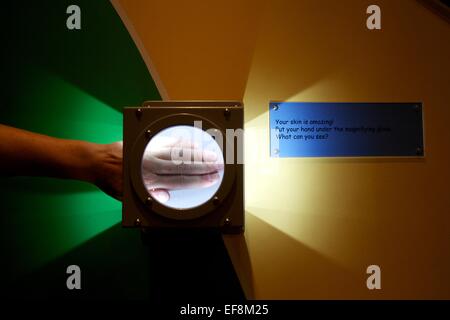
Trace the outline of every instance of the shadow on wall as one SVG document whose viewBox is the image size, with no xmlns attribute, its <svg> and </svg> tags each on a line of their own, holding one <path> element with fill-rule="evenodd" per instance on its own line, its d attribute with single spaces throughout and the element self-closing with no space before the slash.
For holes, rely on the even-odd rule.
<svg viewBox="0 0 450 320">
<path fill-rule="evenodd" d="M 244 296 L 220 235 L 217 231 L 195 232 L 165 232 L 153 231 L 140 234 L 138 229 L 123 229 L 119 223 L 61 257 L 12 284 L 8 293 L 9 297 L 28 298 L 64 298 L 97 299 L 102 298 L 149 299 L 153 302 L 198 300 L 207 301 L 216 301 L 220 299 L 243 300 Z M 66 286 L 67 275 L 66 268 L 73 263 L 81 268 L 82 290 L 68 290 Z"/>
<path fill-rule="evenodd" d="M 241 248 L 246 248 L 244 235 L 223 237 L 237 269 L 238 279 L 219 232 L 212 230 L 201 232 L 181 231 L 167 232 L 153 231 L 140 234 L 137 229 L 123 229 L 119 223 L 59 258 L 13 283 L 8 290 L 9 297 L 42 299 L 49 298 L 109 299 L 107 298 L 149 299 L 153 302 L 199 300 L 204 301 L 253 299 L 255 295 L 263 295 L 270 299 L 281 299 L 287 295 L 291 298 L 346 298 L 336 288 L 346 288 L 355 282 L 355 276 L 332 261 L 328 259 L 247 212 L 252 240 L 258 242 L 248 244 L 251 254 Z M 82 290 L 68 290 L 66 286 L 67 275 L 66 268 L 73 263 L 81 268 Z M 254 287 L 251 263 L 265 266 L 255 271 L 266 279 L 266 283 Z M 277 265 L 285 266 L 282 270 Z"/>
<path fill-rule="evenodd" d="M 148 296 L 148 287 L 142 284 L 148 283 L 148 264 L 147 253 L 144 247 L 140 245 L 139 233 L 135 230 L 122 230 L 120 224 L 116 224 L 83 244 L 44 266 L 35 270 L 11 284 L 10 295 L 15 298 L 47 299 L 52 298 L 78 298 L 82 299 L 109 298 L 120 298 L 137 299 Z M 66 284 L 67 277 L 66 270 L 69 265 L 78 265 L 81 270 L 81 290 L 68 290 Z"/>
<path fill-rule="evenodd" d="M 365 287 L 365 274 L 356 275 L 336 262 L 303 244 L 280 230 L 258 218 L 250 212 L 246 210 L 246 228 L 245 239 L 238 237 L 224 236 L 224 240 L 231 257 L 244 290 L 249 298 L 280 299 L 335 299 L 343 299 L 353 297 L 352 291 L 361 291 L 358 286 Z M 255 279 L 264 279 L 264 282 L 253 280 Z M 252 269 L 252 264 L 259 267 Z"/>
<path fill-rule="evenodd" d="M 139 105 L 145 100 L 160 99 L 158 92 L 139 53 L 126 29 L 109 1 L 105 0 L 93 1 L 81 0 L 76 3 L 81 9 L 81 30 L 68 30 L 66 26 L 66 8 L 72 3 L 68 1 L 61 1 L 55 2 L 49 0 L 29 3 L 25 7 L 13 2 L 8 2 L 4 11 L 9 14 L 5 18 L 5 30 L 8 37 L 5 41 L 5 45 L 10 51 L 10 61 L 6 67 L 13 81 L 9 84 L 11 91 L 16 94 L 20 93 L 20 85 L 28 76 L 28 67 L 38 67 L 65 80 L 106 104 L 121 112 L 123 107 L 129 105 Z M 37 17 L 46 17 L 35 24 L 29 24 Z"/>
</svg>

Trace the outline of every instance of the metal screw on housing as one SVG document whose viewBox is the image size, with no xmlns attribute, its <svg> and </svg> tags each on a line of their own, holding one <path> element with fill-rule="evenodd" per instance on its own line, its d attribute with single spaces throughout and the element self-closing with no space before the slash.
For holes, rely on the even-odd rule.
<svg viewBox="0 0 450 320">
<path fill-rule="evenodd" d="M 142 115 L 142 109 L 140 108 L 139 107 L 136 111 L 136 115 L 139 119 Z"/>
<path fill-rule="evenodd" d="M 220 202 L 218 197 L 216 195 L 213 199 L 213 204 L 217 206 Z"/>
<path fill-rule="evenodd" d="M 140 226 L 141 224 L 141 222 L 139 218 L 136 218 L 135 223 L 134 221 L 135 226 Z"/>
<path fill-rule="evenodd" d="M 422 155 L 423 153 L 423 149 L 420 147 L 419 146 L 416 150 L 416 154 L 418 155 Z"/>
</svg>

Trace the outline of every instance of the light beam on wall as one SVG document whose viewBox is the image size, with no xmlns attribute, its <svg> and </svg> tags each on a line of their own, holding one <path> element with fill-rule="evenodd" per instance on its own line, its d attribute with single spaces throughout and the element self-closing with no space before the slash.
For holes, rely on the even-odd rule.
<svg viewBox="0 0 450 320">
<path fill-rule="evenodd" d="M 56 182 L 52 179 L 40 178 L 18 178 L 17 184 L 13 179 L 12 184 L 17 186 L 4 195 L 5 208 L 12 207 L 16 214 L 10 217 L 19 228 L 11 244 L 21 256 L 23 268 L 29 270 L 44 264 L 78 246 L 117 223 L 121 221 L 121 203 L 107 196 L 95 187 L 82 182 L 63 180 Z M 20 114 L 15 125 L 33 131 L 63 138 L 84 140 L 99 143 L 107 143 L 122 140 L 122 114 L 113 108 L 105 104 L 62 79 L 41 69 L 30 68 L 29 72 L 30 76 L 24 86 L 27 90 L 27 95 L 21 95 L 18 105 L 27 111 Z M 16 191 L 20 184 L 21 192 Z"/>
</svg>

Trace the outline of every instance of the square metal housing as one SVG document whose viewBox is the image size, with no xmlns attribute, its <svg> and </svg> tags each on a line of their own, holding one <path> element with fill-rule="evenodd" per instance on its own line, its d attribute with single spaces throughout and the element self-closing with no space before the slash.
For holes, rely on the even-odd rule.
<svg viewBox="0 0 450 320">
<path fill-rule="evenodd" d="M 168 207 L 151 198 L 144 185 L 141 178 L 141 159 L 148 141 L 160 131 L 175 125 L 193 125 L 195 120 L 202 120 L 204 130 L 214 128 L 221 131 L 223 137 L 226 138 L 226 129 L 243 129 L 243 107 L 242 102 L 236 101 L 147 101 L 140 107 L 124 107 L 123 144 L 123 174 L 124 182 L 122 213 L 122 226 L 127 227 L 154 228 L 218 228 L 225 233 L 241 233 L 244 229 L 244 179 L 243 164 L 236 163 L 238 154 L 243 152 L 243 143 L 233 143 L 234 160 L 232 164 L 225 163 L 222 183 L 215 195 L 207 202 L 197 207 L 189 209 L 176 209 Z M 223 142 L 223 149 L 224 158 L 231 147 L 228 143 Z"/>
</svg>

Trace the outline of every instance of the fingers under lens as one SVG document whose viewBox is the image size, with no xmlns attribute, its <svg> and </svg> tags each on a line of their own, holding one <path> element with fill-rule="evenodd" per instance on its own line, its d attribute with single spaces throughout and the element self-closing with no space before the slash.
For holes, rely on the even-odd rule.
<svg viewBox="0 0 450 320">
<path fill-rule="evenodd" d="M 164 189 L 153 189 L 149 190 L 150 195 L 159 202 L 162 203 L 169 201 L 170 197 L 170 195 L 168 191 Z"/>
<path fill-rule="evenodd" d="M 220 177 L 219 173 L 211 173 L 213 174 L 197 175 L 190 176 L 186 175 L 164 175 L 158 176 L 156 180 L 151 185 L 147 185 L 147 188 L 154 190 L 164 189 L 167 190 L 194 189 L 192 188 L 205 188 L 211 186 L 219 181 Z"/>
<path fill-rule="evenodd" d="M 175 147 L 170 148 L 166 147 L 153 151 L 152 154 L 153 156 L 159 159 L 172 161 L 177 162 L 183 161 L 200 162 L 213 162 L 218 160 L 218 156 L 216 152 L 197 148 Z"/>
<path fill-rule="evenodd" d="M 177 163 L 167 160 L 162 160 L 157 167 L 155 173 L 160 174 L 186 175 L 200 175 L 211 174 L 220 171 L 224 170 L 224 165 L 220 163 L 206 162 Z"/>
</svg>

